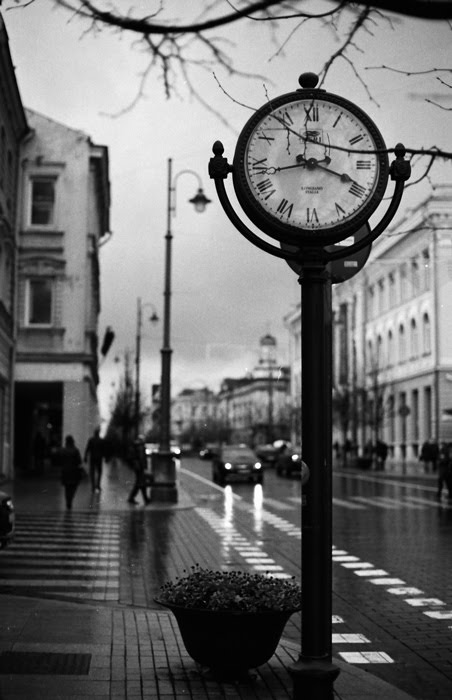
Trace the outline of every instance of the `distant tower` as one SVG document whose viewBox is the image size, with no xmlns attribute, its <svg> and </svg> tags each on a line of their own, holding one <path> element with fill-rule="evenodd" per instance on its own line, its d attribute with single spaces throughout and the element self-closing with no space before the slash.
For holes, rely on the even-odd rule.
<svg viewBox="0 0 452 700">
<path fill-rule="evenodd" d="M 276 367 L 276 358 L 277 342 L 274 336 L 267 334 L 260 339 L 260 350 L 258 366 L 254 369 L 254 377 L 259 378 L 268 377 Z"/>
</svg>

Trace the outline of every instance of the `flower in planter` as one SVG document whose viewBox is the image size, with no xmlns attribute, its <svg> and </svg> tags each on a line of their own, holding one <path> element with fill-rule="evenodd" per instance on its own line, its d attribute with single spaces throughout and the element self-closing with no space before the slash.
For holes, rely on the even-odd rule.
<svg viewBox="0 0 452 700">
<path fill-rule="evenodd" d="M 167 583 L 161 587 L 158 601 L 167 605 L 173 605 L 189 609 L 218 611 L 257 612 L 273 611 L 292 612 L 301 609 L 301 589 L 294 579 L 277 579 L 261 574 L 251 574 L 239 571 L 217 571 L 205 569 L 198 565 L 191 567 L 191 573 L 186 576 Z"/>
</svg>

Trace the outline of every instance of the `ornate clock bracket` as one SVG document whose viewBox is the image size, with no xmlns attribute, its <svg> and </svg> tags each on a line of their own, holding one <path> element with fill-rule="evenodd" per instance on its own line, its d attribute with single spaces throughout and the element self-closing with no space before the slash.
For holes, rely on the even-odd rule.
<svg viewBox="0 0 452 700">
<path fill-rule="evenodd" d="M 224 151 L 223 143 L 216 141 L 212 149 L 214 154 L 209 163 L 209 176 L 214 180 L 217 193 L 221 204 L 230 221 L 247 240 L 260 249 L 284 260 L 302 263 L 312 257 L 326 264 L 331 261 L 343 259 L 358 252 L 375 241 L 388 226 L 396 214 L 403 194 L 405 182 L 409 179 L 411 172 L 410 162 L 405 160 L 406 148 L 400 143 L 393 149 L 396 157 L 390 165 L 390 177 L 395 183 L 394 191 L 386 212 L 380 221 L 370 233 L 346 249 L 332 251 L 322 246 L 321 242 L 317 245 L 312 243 L 308 246 L 300 246 L 299 250 L 293 251 L 283 250 L 267 242 L 250 230 L 237 214 L 229 199 L 225 186 L 224 181 L 233 170 L 233 167 L 223 155 Z"/>
</svg>

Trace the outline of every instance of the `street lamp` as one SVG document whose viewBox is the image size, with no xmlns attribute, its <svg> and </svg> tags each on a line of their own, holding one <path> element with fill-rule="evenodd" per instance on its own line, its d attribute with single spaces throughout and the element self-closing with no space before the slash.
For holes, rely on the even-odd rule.
<svg viewBox="0 0 452 700">
<path fill-rule="evenodd" d="M 140 373 L 141 351 L 142 312 L 144 308 L 150 306 L 153 310 L 152 314 L 149 318 L 149 321 L 154 324 L 158 322 L 159 318 L 157 313 L 153 304 L 149 303 L 142 304 L 141 298 L 137 297 L 137 326 L 136 335 L 135 374 L 135 387 L 134 408 L 135 430 L 135 437 L 137 438 L 139 434 L 140 420 Z"/>
<path fill-rule="evenodd" d="M 161 401 L 160 440 L 159 451 L 152 456 L 153 485 L 151 491 L 151 501 L 164 502 L 177 502 L 178 498 L 174 457 L 170 448 L 170 431 L 171 423 L 170 419 L 171 401 L 171 357 L 172 351 L 170 341 L 171 300 L 171 272 L 172 232 L 171 221 L 176 211 L 176 186 L 178 178 L 184 174 L 192 174 L 198 181 L 198 190 L 194 197 L 189 200 L 194 206 L 197 212 L 202 213 L 211 201 L 204 193 L 201 180 L 198 174 L 191 170 L 183 170 L 176 174 L 173 180 L 172 171 L 172 159 L 168 158 L 167 215 L 167 225 L 165 255 L 164 301 L 163 326 L 163 345 L 161 351 Z"/>
</svg>

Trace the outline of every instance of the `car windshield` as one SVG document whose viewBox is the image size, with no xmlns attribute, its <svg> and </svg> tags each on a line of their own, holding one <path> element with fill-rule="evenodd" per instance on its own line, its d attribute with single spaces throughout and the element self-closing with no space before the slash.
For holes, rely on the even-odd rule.
<svg viewBox="0 0 452 700">
<path fill-rule="evenodd" d="M 223 456 L 224 460 L 230 461 L 243 460 L 255 460 L 255 456 L 251 449 L 238 447 L 236 448 L 230 448 L 223 451 Z"/>
</svg>

